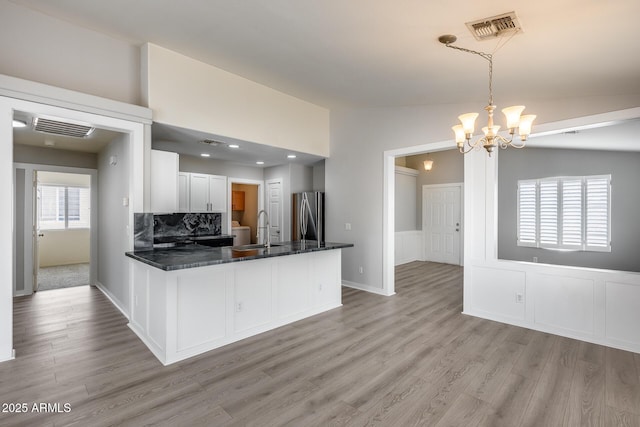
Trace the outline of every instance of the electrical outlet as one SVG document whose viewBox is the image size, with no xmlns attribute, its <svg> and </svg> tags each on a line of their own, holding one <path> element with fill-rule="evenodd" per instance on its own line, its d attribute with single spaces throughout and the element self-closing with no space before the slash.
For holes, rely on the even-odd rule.
<svg viewBox="0 0 640 427">
<path fill-rule="evenodd" d="M 351 223 L 345 223 L 345 230 L 349 230 L 347 231 L 351 230 Z"/>
<path fill-rule="evenodd" d="M 236 305 L 236 312 L 242 312 L 243 308 L 243 306 L 242 302 L 238 302 Z"/>
<path fill-rule="evenodd" d="M 320 284 L 322 283 L 318 284 L 318 290 L 321 292 L 323 288 L 322 284 Z"/>
<path fill-rule="evenodd" d="M 538 262 L 538 257 L 533 257 L 533 262 L 536 263 Z"/>
<path fill-rule="evenodd" d="M 523 302 L 524 304 L 524 294 L 520 292 L 516 292 L 515 297 L 516 303 L 522 304 Z"/>
<path fill-rule="evenodd" d="M 359 269 L 359 274 L 363 274 L 364 272 L 363 266 L 360 266 Z"/>
</svg>

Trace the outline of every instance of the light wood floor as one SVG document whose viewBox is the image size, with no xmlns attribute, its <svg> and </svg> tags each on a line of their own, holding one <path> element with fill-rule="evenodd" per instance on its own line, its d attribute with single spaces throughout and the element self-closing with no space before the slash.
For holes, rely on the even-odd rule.
<svg viewBox="0 0 640 427">
<path fill-rule="evenodd" d="M 0 364 L 0 403 L 42 403 L 70 403 L 70 413 L 0 414 L 0 425 L 38 426 L 59 425 L 99 426 L 104 425 L 186 425 L 325 426 L 329 425 L 432 426 L 640 426 L 640 355 L 462 315 L 462 268 L 441 264 L 416 262 L 397 268 L 396 296 L 384 297 L 344 288 L 343 307 L 164 368 L 126 326 L 126 320 L 97 289 L 86 287 L 55 290 L 15 299 L 15 343 L 18 359 Z"/>
</svg>

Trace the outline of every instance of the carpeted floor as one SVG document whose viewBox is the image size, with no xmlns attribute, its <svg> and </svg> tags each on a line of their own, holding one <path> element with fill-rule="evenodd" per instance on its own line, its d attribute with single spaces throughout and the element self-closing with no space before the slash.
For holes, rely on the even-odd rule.
<svg viewBox="0 0 640 427">
<path fill-rule="evenodd" d="M 39 285 L 38 290 L 41 291 L 55 289 L 72 287 L 85 285 L 89 285 L 89 263 L 79 264 L 40 268 L 38 272 L 38 281 Z"/>
</svg>

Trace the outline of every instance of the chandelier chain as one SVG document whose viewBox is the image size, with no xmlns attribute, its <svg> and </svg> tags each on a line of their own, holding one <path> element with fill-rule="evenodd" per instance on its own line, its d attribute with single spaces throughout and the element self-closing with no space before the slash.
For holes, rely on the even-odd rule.
<svg viewBox="0 0 640 427">
<path fill-rule="evenodd" d="M 455 46 L 450 43 L 446 43 L 445 46 L 454 49 L 462 51 L 467 53 L 471 53 L 480 56 L 485 59 L 489 62 L 489 105 L 493 105 L 492 79 L 493 73 L 493 55 L 488 53 L 473 50 L 457 46 Z"/>
</svg>

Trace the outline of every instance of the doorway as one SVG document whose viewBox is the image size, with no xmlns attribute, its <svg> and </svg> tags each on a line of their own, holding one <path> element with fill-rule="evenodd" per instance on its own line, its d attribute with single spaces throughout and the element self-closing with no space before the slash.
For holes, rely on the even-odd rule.
<svg viewBox="0 0 640 427">
<path fill-rule="evenodd" d="M 248 184 L 232 183 L 231 188 L 232 210 L 232 220 L 231 229 L 234 236 L 234 246 L 252 244 L 257 243 L 258 223 L 258 196 L 259 186 L 256 184 Z"/>
<path fill-rule="evenodd" d="M 34 247 L 34 291 L 41 291 L 87 285 L 90 285 L 91 241 L 91 197 L 91 175 L 83 174 L 42 171 L 35 170 L 36 206 L 34 224 L 36 229 Z"/>
</svg>

